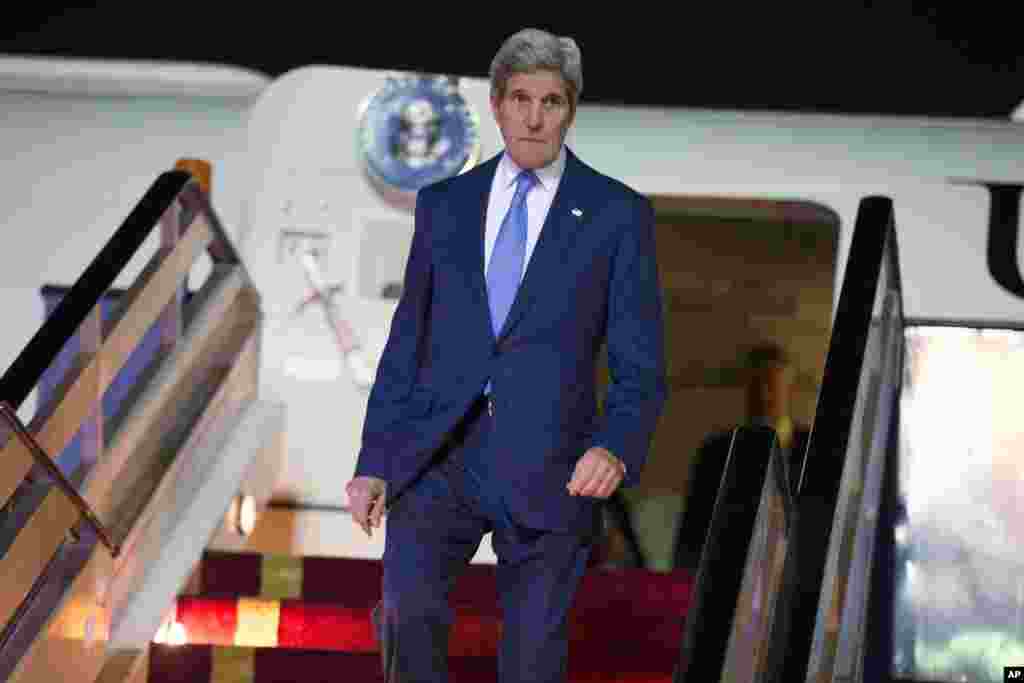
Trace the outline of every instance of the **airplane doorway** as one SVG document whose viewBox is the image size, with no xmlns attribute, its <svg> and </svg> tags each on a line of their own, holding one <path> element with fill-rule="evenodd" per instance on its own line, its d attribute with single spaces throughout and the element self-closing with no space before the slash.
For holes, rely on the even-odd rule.
<svg viewBox="0 0 1024 683">
<path fill-rule="evenodd" d="M 792 374 L 791 418 L 794 424 L 808 426 L 813 416 L 831 328 L 839 218 L 834 211 L 812 202 L 677 196 L 651 196 L 656 212 L 656 238 L 664 304 L 666 361 L 670 394 L 653 440 L 647 465 L 638 486 L 622 492 L 621 498 L 635 539 L 630 539 L 609 519 L 605 566 L 635 566 L 638 560 L 649 569 L 668 571 L 675 568 L 674 541 L 691 492 L 690 475 L 700 447 L 709 436 L 748 421 L 744 366 L 749 351 L 768 342 L 780 345 L 789 355 Z M 600 384 L 607 382 L 607 369 L 600 368 Z"/>
</svg>

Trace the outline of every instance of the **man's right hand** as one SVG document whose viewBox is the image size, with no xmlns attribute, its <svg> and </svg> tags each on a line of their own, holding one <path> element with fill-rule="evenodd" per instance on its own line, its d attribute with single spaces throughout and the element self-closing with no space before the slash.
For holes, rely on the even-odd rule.
<svg viewBox="0 0 1024 683">
<path fill-rule="evenodd" d="M 384 511 L 386 496 L 386 482 L 378 477 L 360 476 L 351 480 L 346 487 L 346 491 L 349 497 L 349 509 L 354 521 L 364 530 L 368 537 L 372 536 L 372 529 L 378 527 Z"/>
</svg>

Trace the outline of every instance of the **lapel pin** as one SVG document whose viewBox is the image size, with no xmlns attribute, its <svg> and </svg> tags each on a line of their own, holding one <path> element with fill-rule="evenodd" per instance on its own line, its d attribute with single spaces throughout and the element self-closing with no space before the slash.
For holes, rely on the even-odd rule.
<svg viewBox="0 0 1024 683">
<path fill-rule="evenodd" d="M 583 212 L 581 209 L 577 208 L 572 208 L 571 212 L 574 216 L 578 218 L 582 216 Z"/>
</svg>

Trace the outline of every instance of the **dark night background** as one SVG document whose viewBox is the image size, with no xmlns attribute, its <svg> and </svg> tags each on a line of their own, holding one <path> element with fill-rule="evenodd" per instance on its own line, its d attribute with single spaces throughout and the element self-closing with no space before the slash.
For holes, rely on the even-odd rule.
<svg viewBox="0 0 1024 683">
<path fill-rule="evenodd" d="M 499 43 L 518 27 L 537 26 L 575 37 L 584 51 L 584 102 L 635 105 L 1006 119 L 1024 98 L 1024 42 L 1014 3 L 949 3 L 941 8 L 907 0 L 880 2 L 826 1 L 815 3 L 678 4 L 610 4 L 598 10 L 595 3 L 580 4 L 576 13 L 548 10 L 543 3 L 522 6 L 523 20 L 494 17 L 500 12 L 505 17 L 516 4 L 477 4 L 473 10 L 446 3 L 416 5 L 413 9 L 383 3 L 285 4 L 198 3 L 104 2 L 72 7 L 43 3 L 24 4 L 0 21 L 0 54 L 213 62 L 252 68 L 272 76 L 308 64 L 334 64 L 483 76 Z"/>
</svg>

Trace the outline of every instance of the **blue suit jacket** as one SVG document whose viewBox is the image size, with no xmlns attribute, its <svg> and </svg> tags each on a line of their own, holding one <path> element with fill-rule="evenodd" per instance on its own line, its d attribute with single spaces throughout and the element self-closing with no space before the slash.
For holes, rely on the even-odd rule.
<svg viewBox="0 0 1024 683">
<path fill-rule="evenodd" d="M 568 150 L 565 170 L 509 316 L 497 339 L 492 331 L 484 269 L 485 216 L 490 189 L 500 155 L 465 173 L 418 191 L 414 235 L 405 271 L 404 286 L 370 396 L 355 475 L 375 476 L 387 480 L 389 504 L 423 472 L 445 439 L 491 379 L 495 407 L 494 472 L 510 514 L 519 523 L 534 529 L 580 531 L 596 525 L 600 499 L 570 496 L 565 488 L 581 455 L 593 444 L 606 447 L 627 465 L 626 485 L 637 483 L 666 394 L 661 296 L 655 254 L 653 210 L 649 199 L 589 167 Z M 597 411 L 596 362 L 606 341 L 610 381 L 602 415 Z"/>
</svg>

